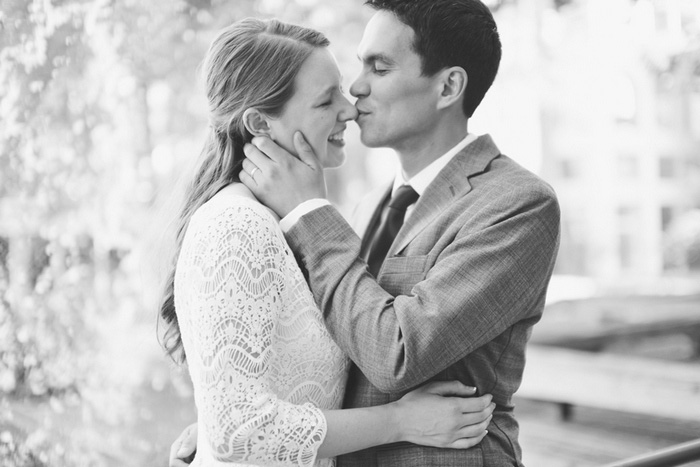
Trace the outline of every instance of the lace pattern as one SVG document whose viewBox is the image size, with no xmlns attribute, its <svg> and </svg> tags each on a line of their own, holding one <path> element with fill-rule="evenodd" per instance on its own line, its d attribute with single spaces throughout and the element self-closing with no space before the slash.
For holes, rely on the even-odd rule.
<svg viewBox="0 0 700 467">
<path fill-rule="evenodd" d="M 340 408 L 342 401 L 349 362 L 332 340 L 323 323 L 320 312 L 276 221 L 264 207 L 255 201 L 224 190 L 199 209 L 191 219 L 178 262 L 175 280 L 175 303 L 190 373 L 194 385 L 199 427 L 198 451 L 194 465 L 260 465 L 289 466 L 334 465 L 331 459 L 316 460 L 316 453 L 326 434 L 326 421 L 320 409 Z"/>
</svg>

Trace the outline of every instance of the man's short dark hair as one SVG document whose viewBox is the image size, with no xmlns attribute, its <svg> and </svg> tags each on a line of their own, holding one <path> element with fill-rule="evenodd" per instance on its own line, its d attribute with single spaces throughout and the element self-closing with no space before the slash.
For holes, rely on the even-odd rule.
<svg viewBox="0 0 700 467">
<path fill-rule="evenodd" d="M 468 75 L 468 82 L 464 97 L 463 110 L 467 118 L 471 117 L 493 82 L 497 73 L 501 56 L 501 44 L 495 21 L 488 7 L 478 0 L 367 0 L 366 4 L 377 10 L 391 11 L 402 22 L 412 28 L 415 34 L 413 49 L 422 58 L 422 75 L 431 76 L 445 68 L 456 66 L 462 67 Z"/>
</svg>

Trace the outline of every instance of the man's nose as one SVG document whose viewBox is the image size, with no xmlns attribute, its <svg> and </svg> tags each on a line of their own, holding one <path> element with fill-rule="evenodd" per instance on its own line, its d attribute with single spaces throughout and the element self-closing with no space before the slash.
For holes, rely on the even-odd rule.
<svg viewBox="0 0 700 467">
<path fill-rule="evenodd" d="M 349 91 L 352 96 L 358 98 L 367 96 L 369 93 L 369 88 L 367 83 L 364 77 L 361 73 L 352 84 Z"/>
</svg>

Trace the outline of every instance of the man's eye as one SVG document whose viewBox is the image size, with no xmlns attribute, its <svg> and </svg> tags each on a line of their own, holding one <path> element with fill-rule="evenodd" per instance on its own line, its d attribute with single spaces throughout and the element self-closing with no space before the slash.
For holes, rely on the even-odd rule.
<svg viewBox="0 0 700 467">
<path fill-rule="evenodd" d="M 329 100 L 329 101 L 324 102 L 320 104 L 319 103 L 319 107 L 326 107 L 331 105 L 332 103 L 333 102 Z"/>
</svg>

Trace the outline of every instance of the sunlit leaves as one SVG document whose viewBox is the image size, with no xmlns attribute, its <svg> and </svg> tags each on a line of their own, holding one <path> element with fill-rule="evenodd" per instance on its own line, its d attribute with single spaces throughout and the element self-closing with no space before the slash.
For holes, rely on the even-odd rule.
<svg viewBox="0 0 700 467">
<path fill-rule="evenodd" d="M 143 282 L 135 252 L 152 222 L 154 200 L 159 195 L 172 196 L 174 178 L 183 161 L 197 155 L 207 121 L 196 69 L 217 29 L 245 16 L 273 16 L 319 28 L 326 26 L 336 34 L 352 28 L 353 40 L 333 49 L 355 62 L 354 46 L 363 25 L 361 2 L 339 1 L 330 23 L 315 23 L 329 15 L 313 15 L 320 2 L 282 2 L 276 11 L 262 8 L 264 0 L 16 0 L 0 0 L 0 418 L 5 419 L 7 398 L 43 401 L 46 411 L 61 411 L 68 402 L 77 400 L 83 417 L 122 426 L 128 421 L 139 423 L 139 413 L 129 407 L 134 388 L 141 384 L 146 363 L 141 354 L 127 360 L 117 372 L 114 356 L 127 353 L 130 334 L 142 329 L 152 341 L 155 313 L 143 297 Z M 17 456 L 19 464 L 31 456 L 43 456 L 46 465 L 101 465 L 97 463 L 70 463 L 72 453 L 90 457 L 101 441 L 81 450 L 74 440 L 65 445 L 48 437 L 46 427 L 40 426 L 26 439 L 0 437 L 0 453 Z M 116 435 L 113 444 L 128 443 L 127 437 Z"/>
</svg>

